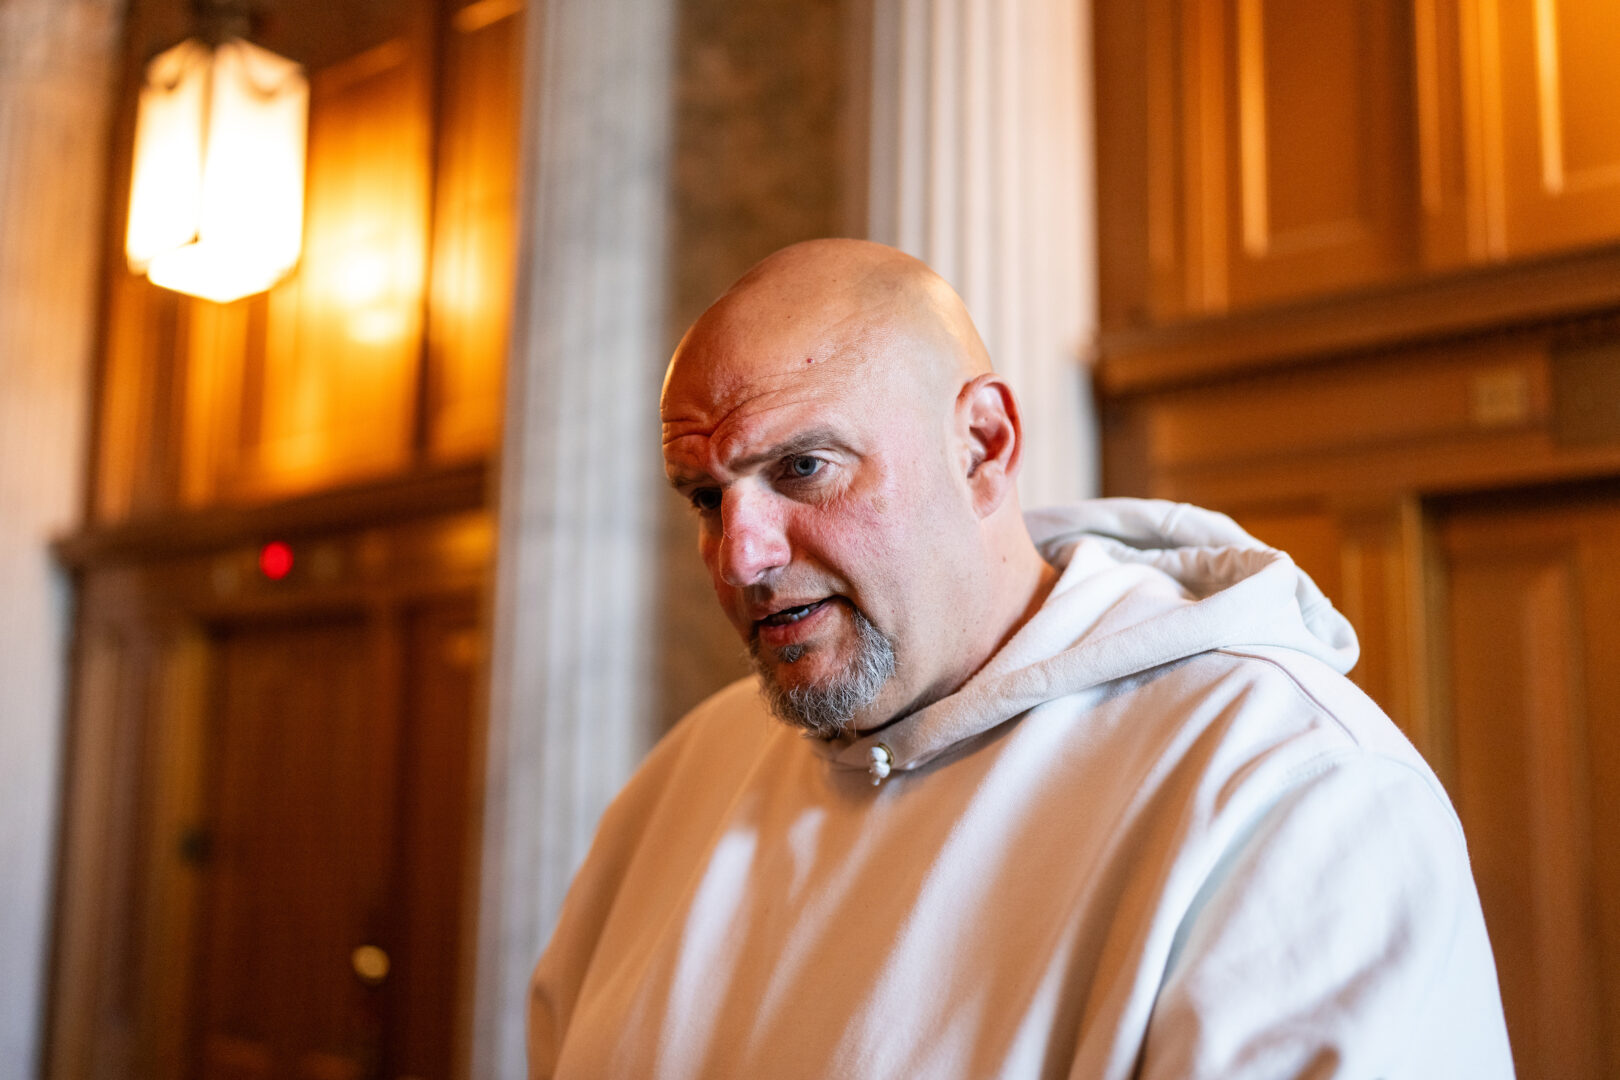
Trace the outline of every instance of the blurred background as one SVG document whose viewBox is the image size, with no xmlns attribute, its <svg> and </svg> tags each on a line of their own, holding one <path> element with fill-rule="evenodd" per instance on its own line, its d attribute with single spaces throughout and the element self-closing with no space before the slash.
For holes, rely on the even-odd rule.
<svg viewBox="0 0 1620 1080">
<path fill-rule="evenodd" d="M 1620 6 L 1598 0 L 0 0 L 0 987 L 0 1078 L 522 1078 L 524 984 L 602 807 L 669 723 L 747 666 L 707 591 L 687 513 L 662 485 L 655 408 L 664 364 L 683 327 L 745 268 L 781 245 L 820 235 L 870 236 L 920 255 L 956 285 L 1021 397 L 1030 440 L 1022 486 L 1026 506 L 1101 494 L 1187 499 L 1220 508 L 1297 559 L 1351 618 L 1364 644 L 1354 677 L 1433 762 L 1461 814 L 1495 947 L 1517 1063 L 1525 1078 L 1620 1077 L 1620 350 Z"/>
</svg>

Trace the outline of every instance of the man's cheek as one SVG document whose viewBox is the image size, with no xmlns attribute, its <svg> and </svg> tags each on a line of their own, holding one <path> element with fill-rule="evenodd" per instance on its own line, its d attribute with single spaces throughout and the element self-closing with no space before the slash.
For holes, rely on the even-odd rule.
<svg viewBox="0 0 1620 1080">
<path fill-rule="evenodd" d="M 716 598 L 723 612 L 745 641 L 750 638 L 753 627 L 739 590 L 727 584 L 716 574 L 713 579 Z"/>
</svg>

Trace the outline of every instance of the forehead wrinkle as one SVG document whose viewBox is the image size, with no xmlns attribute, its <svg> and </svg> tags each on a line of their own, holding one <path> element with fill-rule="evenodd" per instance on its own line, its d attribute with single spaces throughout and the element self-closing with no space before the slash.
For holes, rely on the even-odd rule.
<svg viewBox="0 0 1620 1080">
<path fill-rule="evenodd" d="M 760 394 L 736 403 L 714 423 L 695 424 L 686 430 L 670 431 L 674 424 L 666 424 L 664 444 L 667 477 L 677 486 L 732 471 L 745 471 L 763 463 L 816 444 L 848 445 L 835 416 L 846 395 L 836 391 L 808 395 L 825 403 L 822 408 L 813 408 L 800 422 L 786 425 L 769 447 L 750 451 L 750 445 L 762 441 L 761 427 L 769 427 L 772 415 L 804 405 L 808 397 L 796 394 L 788 400 L 760 405 Z M 671 454 L 682 457 L 688 456 L 676 444 L 688 440 L 701 440 L 689 452 L 689 461 L 670 461 Z M 766 397 L 775 397 L 792 392 L 789 386 L 767 392 Z M 745 416 L 737 416 L 739 410 L 752 405 Z M 701 466 L 690 463 L 701 460 Z"/>
<path fill-rule="evenodd" d="M 734 421 L 740 411 L 761 415 L 802 403 L 839 403 L 846 400 L 856 382 L 848 368 L 864 366 L 864 356 L 841 349 L 810 365 L 779 362 L 774 369 L 748 371 L 744 366 L 751 361 L 727 358 L 686 379 L 674 380 L 665 398 L 662 418 L 666 442 L 685 434 L 715 433 Z"/>
<path fill-rule="evenodd" d="M 761 458 L 770 456 L 762 451 L 748 452 L 749 444 L 759 442 L 761 428 L 766 426 L 773 416 L 801 404 L 802 398 L 766 405 L 740 417 L 736 414 L 743 406 L 756 403 L 759 399 L 753 398 L 733 409 L 714 428 L 710 437 L 713 459 L 732 468 L 743 468 Z M 806 418 L 799 430 L 789 430 L 777 444 L 783 444 L 795 440 L 803 431 L 812 428 L 823 431 L 828 429 L 825 411 Z"/>
</svg>

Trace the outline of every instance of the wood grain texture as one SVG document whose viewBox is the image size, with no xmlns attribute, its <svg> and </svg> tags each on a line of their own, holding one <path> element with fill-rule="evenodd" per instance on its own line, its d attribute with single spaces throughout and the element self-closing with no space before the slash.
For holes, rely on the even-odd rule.
<svg viewBox="0 0 1620 1080">
<path fill-rule="evenodd" d="M 259 536 L 202 523 L 207 511 L 170 528 L 196 530 L 161 547 L 103 547 L 86 553 L 76 717 L 72 728 L 50 1077 L 83 1080 L 181 1076 L 205 1061 L 214 1075 L 363 1074 L 377 1064 L 443 1078 L 464 1067 L 475 870 L 471 863 L 481 785 L 478 607 L 493 560 L 493 521 L 478 509 L 365 525 L 310 519 L 293 535 L 294 571 L 278 582 L 258 572 Z M 354 994 L 349 951 L 374 942 L 393 954 L 396 969 L 384 992 Z"/>
<path fill-rule="evenodd" d="M 380 43 L 312 75 L 310 135 L 304 253 L 296 276 L 271 291 L 260 393 L 238 406 L 257 421 L 242 431 L 242 472 L 221 478 L 221 486 L 235 494 L 280 495 L 408 469 L 415 459 L 415 423 L 425 301 L 431 172 L 431 104 L 432 40 L 424 28 Z"/>
<path fill-rule="evenodd" d="M 1480 184 L 1484 186 L 1482 237 L 1476 245 L 1490 258 L 1508 259 L 1620 239 L 1620 118 L 1611 106 L 1620 83 L 1613 61 L 1620 48 L 1620 9 L 1603 0 L 1473 0 L 1481 77 L 1470 89 L 1480 98 L 1472 113 L 1479 123 L 1467 136 L 1477 144 Z"/>
<path fill-rule="evenodd" d="M 517 168 L 523 29 L 522 5 L 511 0 L 478 0 L 451 17 L 442 52 L 438 162 L 435 181 L 431 292 L 423 424 L 426 456 L 432 460 L 460 460 L 491 455 L 498 442 L 502 395 L 502 378 L 508 340 L 515 272 Z"/>
<path fill-rule="evenodd" d="M 1454 796 L 1464 824 L 1498 964 L 1516 1063 L 1523 1077 L 1603 1077 L 1620 1068 L 1620 1033 L 1614 989 L 1620 982 L 1620 904 L 1612 890 L 1620 870 L 1620 818 L 1610 796 L 1619 781 L 1613 652 L 1620 579 L 1609 565 L 1620 534 L 1620 506 L 1612 496 L 1521 507 L 1468 504 L 1446 515 L 1440 528 L 1448 587 L 1449 677 L 1454 694 L 1449 723 L 1456 750 Z"/>
</svg>

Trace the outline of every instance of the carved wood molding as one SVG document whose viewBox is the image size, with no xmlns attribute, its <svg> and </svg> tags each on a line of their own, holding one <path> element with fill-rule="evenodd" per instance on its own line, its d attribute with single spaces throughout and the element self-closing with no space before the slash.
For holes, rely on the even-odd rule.
<svg viewBox="0 0 1620 1080">
<path fill-rule="evenodd" d="M 213 550 L 276 536 L 281 537 L 353 527 L 355 523 L 380 524 L 474 509 L 485 505 L 489 498 L 489 466 L 482 460 L 450 466 L 432 468 L 371 483 L 353 485 L 266 504 L 209 508 L 88 528 L 58 540 L 52 547 L 58 561 L 73 570 L 85 570 L 116 562 L 128 562 Z"/>
<path fill-rule="evenodd" d="M 1106 332 L 1101 336 L 1098 384 L 1103 395 L 1119 397 L 1235 374 L 1303 364 L 1338 355 L 1367 352 L 1588 316 L 1620 309 L 1620 247 L 1607 247 L 1554 258 L 1417 279 L 1394 288 L 1365 291 L 1308 303 L 1216 318 Z"/>
</svg>

